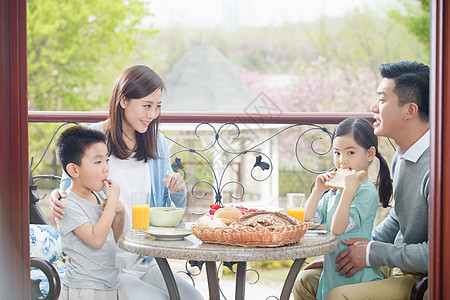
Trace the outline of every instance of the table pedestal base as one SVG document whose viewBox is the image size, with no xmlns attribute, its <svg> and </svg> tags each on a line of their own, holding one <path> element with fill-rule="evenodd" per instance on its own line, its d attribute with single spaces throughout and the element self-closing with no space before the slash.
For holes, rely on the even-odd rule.
<svg viewBox="0 0 450 300">
<path fill-rule="evenodd" d="M 181 299 L 180 296 L 178 288 L 174 277 L 169 264 L 165 258 L 157 258 L 155 257 L 157 263 L 160 269 L 162 274 L 171 300 L 177 300 Z"/>
<path fill-rule="evenodd" d="M 212 261 L 207 261 L 206 263 L 205 261 L 206 267 L 207 277 L 209 292 L 209 299 L 212 300 L 220 300 L 219 283 L 218 275 L 217 273 L 216 262 Z"/>
<path fill-rule="evenodd" d="M 292 289 L 298 274 L 305 260 L 305 258 L 298 258 L 300 259 L 295 259 L 293 264 L 291 267 L 289 272 L 287 276 L 280 296 L 280 300 L 288 300 L 290 296 Z"/>
<path fill-rule="evenodd" d="M 172 272 L 166 258 L 155 258 L 164 278 L 168 291 L 171 300 L 179 300 L 180 296 L 178 288 Z M 206 268 L 209 292 L 209 300 L 220 300 L 220 293 L 216 262 L 206 261 Z M 287 276 L 279 299 L 282 300 L 288 300 L 297 276 L 305 259 L 301 258 L 302 259 L 296 259 L 291 267 Z M 247 267 L 247 262 L 238 262 L 237 265 L 236 281 L 235 300 L 245 300 L 246 269 Z"/>
</svg>

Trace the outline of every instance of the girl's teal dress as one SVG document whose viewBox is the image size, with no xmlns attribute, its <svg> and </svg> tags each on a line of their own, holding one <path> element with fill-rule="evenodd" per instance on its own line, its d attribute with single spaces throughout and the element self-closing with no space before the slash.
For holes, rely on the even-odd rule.
<svg viewBox="0 0 450 300">
<path fill-rule="evenodd" d="M 350 213 L 350 217 L 354 222 L 351 229 L 340 236 L 336 236 L 339 242 L 339 250 L 324 256 L 324 261 L 323 272 L 318 285 L 317 299 L 325 299 L 327 295 L 333 288 L 344 285 L 373 281 L 383 279 L 378 267 L 368 267 L 359 271 L 351 277 L 340 276 L 335 270 L 336 268 L 335 259 L 340 252 L 348 247 L 340 242 L 344 239 L 360 238 L 371 239 L 372 237 L 371 233 L 373 228 L 373 224 L 378 208 L 378 192 L 370 180 L 364 180 L 357 191 L 351 205 Z M 323 196 L 318 205 L 317 211 L 322 220 L 322 224 L 326 224 L 327 230 L 331 231 L 331 223 L 342 195 L 342 190 L 330 190 Z"/>
</svg>

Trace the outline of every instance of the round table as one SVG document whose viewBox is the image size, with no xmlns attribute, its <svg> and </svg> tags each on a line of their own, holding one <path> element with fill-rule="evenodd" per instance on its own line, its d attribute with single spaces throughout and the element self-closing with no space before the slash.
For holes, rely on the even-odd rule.
<svg viewBox="0 0 450 300">
<path fill-rule="evenodd" d="M 128 252 L 155 257 L 164 278 L 171 299 L 180 299 L 178 289 L 168 262 L 166 258 L 185 260 L 205 261 L 210 299 L 220 299 L 216 262 L 238 262 L 237 269 L 235 299 L 244 299 L 245 293 L 245 278 L 247 262 L 252 261 L 268 261 L 293 259 L 294 262 L 286 278 L 281 294 L 280 299 L 289 299 L 292 288 L 298 273 L 304 261 L 308 257 L 317 256 L 333 252 L 338 249 L 338 242 L 334 235 L 320 230 L 309 230 L 298 243 L 280 247 L 249 248 L 237 246 L 203 243 L 193 235 L 188 236 L 180 240 L 161 240 L 147 234 L 138 234 L 131 232 L 123 233 L 119 240 L 119 247 Z"/>
</svg>

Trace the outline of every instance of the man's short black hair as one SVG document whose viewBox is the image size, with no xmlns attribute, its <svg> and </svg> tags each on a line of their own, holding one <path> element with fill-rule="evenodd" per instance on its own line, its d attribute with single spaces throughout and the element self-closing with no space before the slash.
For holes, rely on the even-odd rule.
<svg viewBox="0 0 450 300">
<path fill-rule="evenodd" d="M 380 67 L 381 76 L 385 78 L 394 79 L 395 83 L 394 92 L 399 98 L 399 105 L 401 106 L 407 103 L 416 103 L 419 109 L 419 117 L 424 121 L 429 122 L 429 80 L 430 68 L 423 63 L 406 61 L 401 61 L 396 63 L 382 64 Z"/>
<path fill-rule="evenodd" d="M 66 173 L 68 173 L 66 168 L 69 163 L 73 163 L 77 165 L 81 165 L 82 160 L 85 154 L 86 149 L 87 149 L 94 144 L 99 143 L 106 143 L 106 136 L 101 132 L 97 130 L 92 129 L 88 127 L 78 125 L 70 128 L 62 132 L 56 143 L 56 153 L 57 157 L 63 168 Z"/>
</svg>

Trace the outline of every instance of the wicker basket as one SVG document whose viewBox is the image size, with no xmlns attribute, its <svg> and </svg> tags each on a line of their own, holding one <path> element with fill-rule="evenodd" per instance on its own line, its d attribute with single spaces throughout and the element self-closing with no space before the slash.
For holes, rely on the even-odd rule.
<svg viewBox="0 0 450 300">
<path fill-rule="evenodd" d="M 229 227 L 227 228 L 212 228 L 199 225 L 194 223 L 191 227 L 192 233 L 203 242 L 250 247 L 276 247 L 296 243 L 304 236 L 311 223 L 307 222 L 302 222 L 298 225 L 293 225 L 281 227 L 257 227 L 243 226 L 236 228 Z"/>
</svg>

